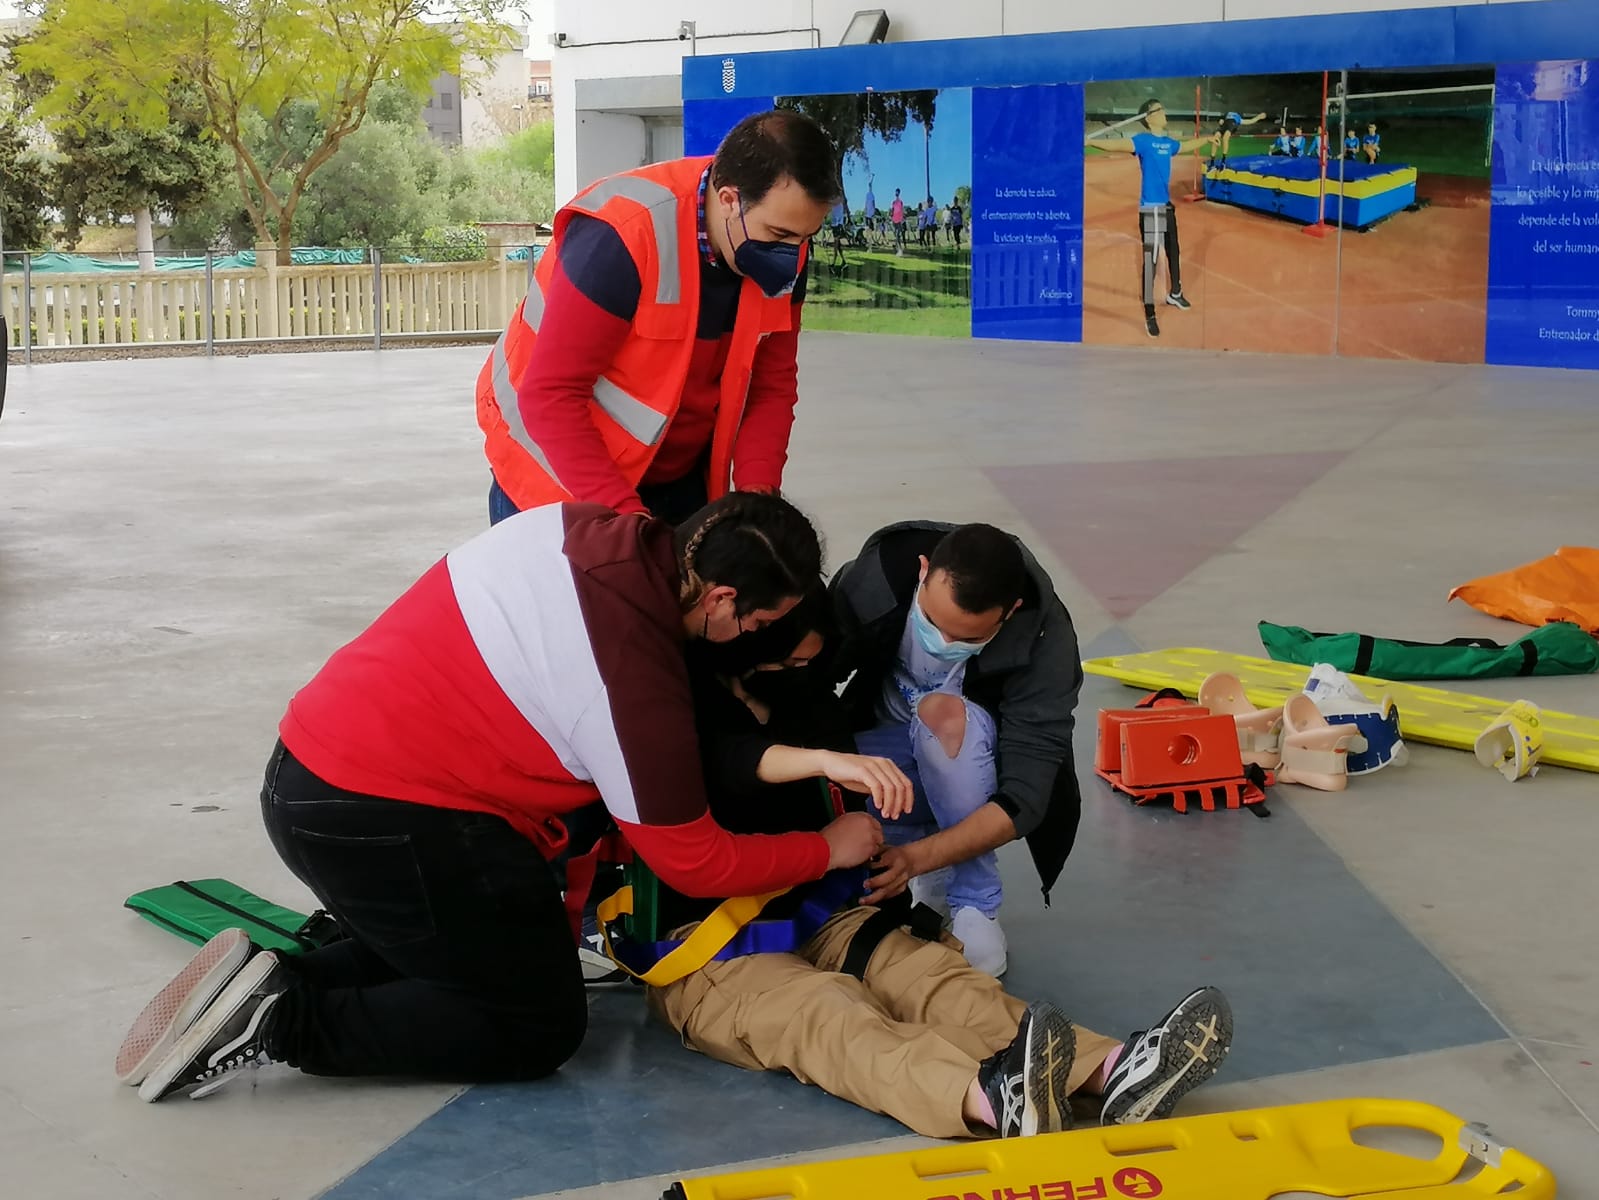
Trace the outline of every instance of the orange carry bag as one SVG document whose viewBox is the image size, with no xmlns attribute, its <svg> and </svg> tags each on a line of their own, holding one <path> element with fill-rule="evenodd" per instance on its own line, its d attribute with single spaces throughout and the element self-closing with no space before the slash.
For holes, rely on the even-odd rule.
<svg viewBox="0 0 1599 1200">
<path fill-rule="evenodd" d="M 1599 547 L 1561 547 L 1555 554 L 1517 568 L 1471 581 L 1452 590 L 1449 599 L 1459 598 L 1487 614 L 1534 626 L 1561 621 L 1575 623 L 1591 635 L 1599 636 Z"/>
</svg>

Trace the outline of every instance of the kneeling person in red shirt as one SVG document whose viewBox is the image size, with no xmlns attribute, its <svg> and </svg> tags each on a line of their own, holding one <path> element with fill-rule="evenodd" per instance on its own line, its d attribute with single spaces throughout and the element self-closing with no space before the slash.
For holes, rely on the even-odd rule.
<svg viewBox="0 0 1599 1200">
<path fill-rule="evenodd" d="M 253 949 L 240 930 L 216 936 L 139 1016 L 118 1054 L 117 1073 L 149 1102 L 190 1087 L 205 1092 L 241 1067 L 276 1060 L 320 1076 L 399 1075 L 467 1082 L 535 1079 L 553 1072 L 577 1050 L 587 1026 L 580 964 L 550 859 L 566 840 L 560 816 L 601 799 L 639 856 L 670 886 L 692 897 L 758 893 L 816 879 L 832 868 L 860 865 L 883 846 L 879 822 L 864 812 L 846 814 L 821 831 L 735 837 L 707 809 L 684 652 L 685 640 L 727 641 L 784 615 L 820 577 L 821 553 L 815 530 L 798 510 L 777 496 L 732 493 L 680 527 L 587 505 L 548 505 L 503 522 L 444 557 L 294 697 L 282 722 L 260 799 L 272 845 L 349 936 L 296 959 Z"/>
</svg>

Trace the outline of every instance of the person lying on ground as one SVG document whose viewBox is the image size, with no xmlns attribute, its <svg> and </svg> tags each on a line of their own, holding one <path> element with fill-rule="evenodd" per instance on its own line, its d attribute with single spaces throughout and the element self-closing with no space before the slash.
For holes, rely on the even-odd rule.
<svg viewBox="0 0 1599 1200">
<path fill-rule="evenodd" d="M 931 941 L 918 936 L 901 894 L 858 904 L 858 870 L 833 895 L 838 910 L 813 929 L 796 915 L 802 895 L 769 904 L 761 919 L 795 921 L 793 952 L 750 953 L 714 962 L 647 994 L 649 1005 L 694 1051 L 745 1069 L 782 1071 L 930 1137 L 1017 1136 L 1058 1131 L 1073 1124 L 1073 1104 L 1094 1106 L 1105 1123 L 1130 1123 L 1169 1116 L 1181 1096 L 1213 1075 L 1232 1045 L 1232 1016 L 1226 997 L 1214 987 L 1196 988 L 1157 1023 L 1120 1041 L 1075 1024 L 1046 1000 L 1026 1004 L 966 961 L 958 941 L 933 925 Z M 797 778 L 829 772 L 823 758 L 808 772 L 797 766 L 808 753 L 844 754 L 837 698 L 812 663 L 822 651 L 825 629 L 787 626 L 780 642 L 759 633 L 724 647 L 692 646 L 699 726 L 712 812 L 730 829 L 749 832 L 816 827 L 833 813 L 823 790 Z M 908 789 L 899 777 L 885 792 L 885 814 L 909 801 Z M 812 905 L 831 881 L 808 885 Z M 692 922 L 671 932 L 680 939 L 693 931 Z M 758 640 L 767 663 L 751 661 Z M 874 768 L 892 776 L 892 764 L 879 761 Z"/>
</svg>

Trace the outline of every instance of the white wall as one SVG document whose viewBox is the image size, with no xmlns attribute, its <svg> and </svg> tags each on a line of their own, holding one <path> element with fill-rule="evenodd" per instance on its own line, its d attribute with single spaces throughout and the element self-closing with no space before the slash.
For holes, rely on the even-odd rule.
<svg viewBox="0 0 1599 1200">
<path fill-rule="evenodd" d="M 676 40 L 679 20 L 696 21 L 698 54 L 723 54 L 837 45 L 853 13 L 865 7 L 883 7 L 890 16 L 890 42 L 1176 24 L 1484 3 L 1525 3 L 1539 0 L 1140 0 L 1115 4 L 1088 0 L 882 0 L 878 5 L 859 0 L 769 0 L 757 5 L 744 0 L 683 0 L 666 7 L 657 0 L 554 0 L 550 29 L 567 36 L 566 48 L 551 47 L 556 126 L 556 193 L 561 201 L 597 176 L 586 174 L 586 164 L 616 159 L 621 135 L 607 123 L 578 127 L 574 82 L 579 79 L 678 74 L 690 44 Z M 593 133 L 612 141 L 606 152 L 589 154 L 580 148 L 580 139 Z"/>
<path fill-rule="evenodd" d="M 594 112 L 577 113 L 574 174 L 585 183 L 619 171 L 632 169 L 645 164 L 647 144 L 644 118 L 630 115 Z"/>
<path fill-rule="evenodd" d="M 557 0 L 554 31 L 567 32 L 574 41 L 624 36 L 667 39 L 610 46 L 550 47 L 555 123 L 556 197 L 561 203 L 599 175 L 587 173 L 585 164 L 613 160 L 624 122 L 590 122 L 579 128 L 575 93 L 577 79 L 680 75 L 682 58 L 689 53 L 689 44 L 676 39 L 677 18 L 666 19 L 657 14 L 676 10 L 626 0 Z M 815 44 L 808 34 L 788 34 L 780 36 L 754 36 L 699 43 L 702 54 L 713 44 L 717 52 L 744 53 L 756 50 L 800 49 Z M 584 137 L 597 135 L 611 144 L 592 154 L 579 148 L 580 131 Z M 639 156 L 643 154 L 643 121 L 638 118 L 626 118 L 636 130 Z M 686 12 L 708 7 L 703 0 L 682 0 L 681 9 Z M 569 9 L 582 15 L 582 22 L 566 22 L 565 15 Z M 647 19 L 631 10 L 650 10 Z M 729 3 L 708 6 L 733 9 Z M 580 40 L 572 29 L 584 32 Z"/>
</svg>

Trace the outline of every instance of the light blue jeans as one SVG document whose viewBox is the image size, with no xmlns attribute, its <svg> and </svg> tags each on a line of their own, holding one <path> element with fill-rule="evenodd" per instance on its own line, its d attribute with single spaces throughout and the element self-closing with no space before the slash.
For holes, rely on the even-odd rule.
<svg viewBox="0 0 1599 1200">
<path fill-rule="evenodd" d="M 953 827 L 985 804 L 997 789 L 995 749 L 996 726 L 990 713 L 965 698 L 966 730 L 959 753 L 952 759 L 918 717 L 907 723 L 887 724 L 855 735 L 859 754 L 886 758 L 897 764 L 915 786 L 915 804 L 910 814 L 882 824 L 887 844 L 901 845 L 917 841 L 941 829 Z M 946 892 L 950 911 L 967 906 L 991 917 L 997 914 L 1004 896 L 995 851 L 990 851 L 952 867 Z"/>
</svg>

